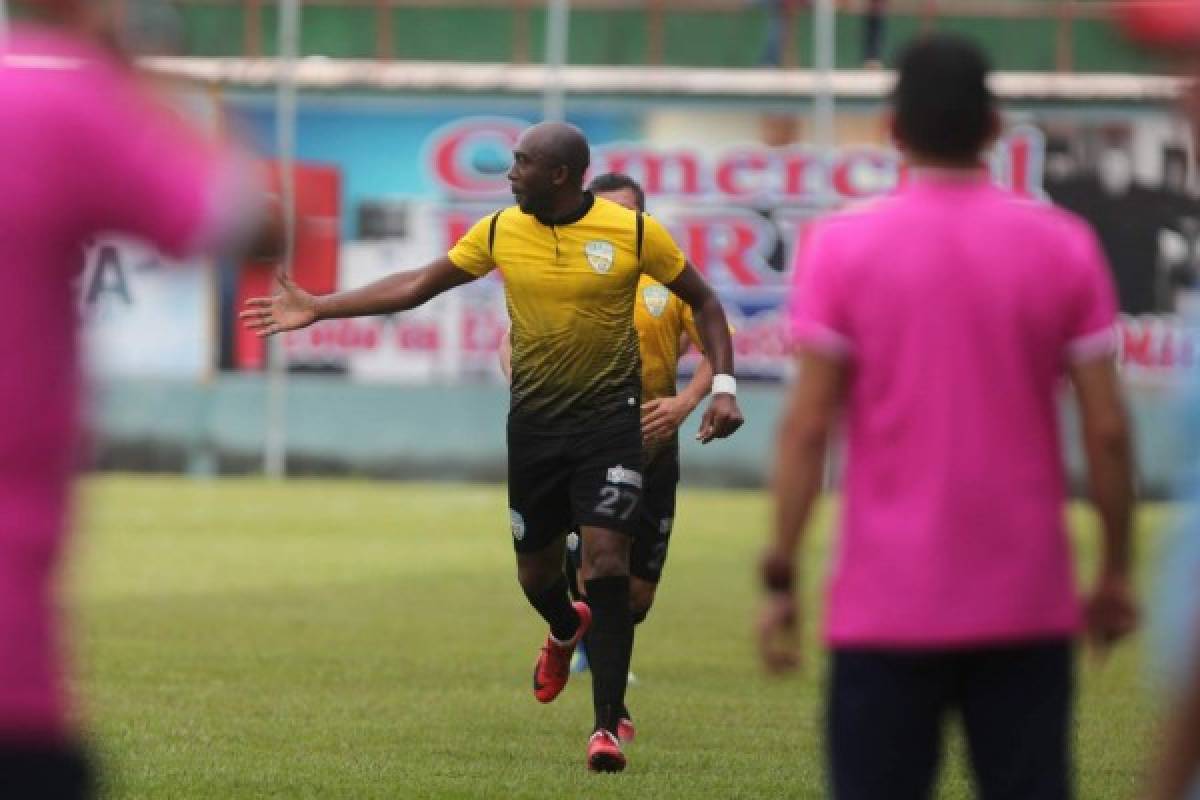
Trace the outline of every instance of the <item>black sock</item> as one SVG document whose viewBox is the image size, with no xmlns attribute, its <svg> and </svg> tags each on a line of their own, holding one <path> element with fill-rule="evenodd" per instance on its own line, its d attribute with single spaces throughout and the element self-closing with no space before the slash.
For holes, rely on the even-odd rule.
<svg viewBox="0 0 1200 800">
<path fill-rule="evenodd" d="M 573 638 L 578 628 L 579 618 L 569 599 L 566 578 L 561 573 L 552 585 L 536 594 L 526 591 L 527 600 L 549 624 L 552 636 L 561 643 Z"/>
<path fill-rule="evenodd" d="M 588 645 L 588 658 L 593 677 L 593 697 L 596 715 L 596 729 L 604 728 L 615 734 L 623 705 L 632 645 L 633 629 L 629 603 L 629 576 L 609 576 L 586 581 L 586 589 L 593 616 Z"/>
</svg>

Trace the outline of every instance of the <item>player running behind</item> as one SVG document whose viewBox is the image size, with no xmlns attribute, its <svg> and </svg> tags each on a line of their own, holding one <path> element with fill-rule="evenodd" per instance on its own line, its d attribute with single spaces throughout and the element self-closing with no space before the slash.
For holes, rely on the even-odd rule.
<svg viewBox="0 0 1200 800">
<path fill-rule="evenodd" d="M 512 329 L 512 376 L 508 436 L 510 518 L 520 584 L 531 605 L 548 623 L 551 630 L 535 666 L 533 686 L 537 700 L 550 703 L 566 685 L 573 647 L 590 625 L 595 720 L 586 761 L 591 770 L 620 771 L 626 762 L 616 735 L 624 697 L 633 633 L 629 594 L 629 550 L 642 494 L 640 396 L 637 335 L 632 322 L 638 280 L 644 272 L 659 280 L 694 309 L 703 345 L 713 363 L 719 385 L 701 423 L 700 439 L 706 441 L 731 435 L 743 422 L 734 395 L 732 347 L 726 317 L 715 295 L 658 222 L 584 191 L 583 179 L 590 162 L 589 145 L 579 129 L 560 123 L 542 123 L 524 131 L 517 143 L 509 179 L 517 204 L 482 219 L 444 256 L 417 270 L 393 274 L 362 288 L 314 297 L 284 277 L 276 297 L 251 299 L 242 316 L 261 336 L 300 328 L 322 319 L 392 313 L 407 310 L 497 269 L 502 272 Z M 563 570 L 565 532 L 579 525 L 585 545 L 588 604 L 571 603 Z"/>
</svg>

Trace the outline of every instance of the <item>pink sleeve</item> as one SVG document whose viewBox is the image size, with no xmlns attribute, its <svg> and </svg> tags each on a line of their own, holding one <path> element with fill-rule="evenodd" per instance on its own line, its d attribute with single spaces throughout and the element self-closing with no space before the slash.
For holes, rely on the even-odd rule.
<svg viewBox="0 0 1200 800">
<path fill-rule="evenodd" d="M 1081 224 L 1073 253 L 1074 269 L 1069 272 L 1073 283 L 1068 287 L 1064 351 L 1067 361 L 1077 363 L 1113 357 L 1118 347 L 1115 326 L 1118 306 L 1111 272 L 1094 233 L 1085 224 Z"/>
<path fill-rule="evenodd" d="M 793 273 L 793 282 L 789 304 L 790 330 L 793 343 L 797 348 L 811 350 L 825 356 L 845 358 L 854 352 L 845 308 L 844 281 L 840 279 L 839 266 L 831 251 L 829 230 L 818 223 L 808 229 L 797 252 Z"/>
<path fill-rule="evenodd" d="M 79 162 L 83 191 L 93 194 L 88 206 L 94 210 L 89 222 L 96 232 L 120 232 L 140 237 L 172 257 L 184 257 L 212 249 L 247 223 L 245 216 L 254 217 L 257 213 L 248 190 L 253 183 L 254 170 L 214 144 L 206 141 L 172 113 L 139 92 L 118 86 L 113 92 L 113 103 L 97 104 L 86 112 L 97 149 Z"/>
</svg>

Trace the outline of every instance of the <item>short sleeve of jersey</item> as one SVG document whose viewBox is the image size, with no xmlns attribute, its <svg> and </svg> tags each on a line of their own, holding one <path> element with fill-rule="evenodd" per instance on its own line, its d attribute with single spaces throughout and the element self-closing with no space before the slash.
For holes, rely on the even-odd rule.
<svg viewBox="0 0 1200 800">
<path fill-rule="evenodd" d="M 682 273 L 686 264 L 686 258 L 663 225 L 652 217 L 643 214 L 644 223 L 641 266 L 643 272 L 663 284 L 670 284 Z"/>
<path fill-rule="evenodd" d="M 827 357 L 844 358 L 852 354 L 853 348 L 846 307 L 845 282 L 840 274 L 841 265 L 837 260 L 831 246 L 829 230 L 819 224 L 807 232 L 797 252 L 789 307 L 790 331 L 793 343 L 797 348 L 810 350 Z"/>
<path fill-rule="evenodd" d="M 495 268 L 489 245 L 492 214 L 478 221 L 454 246 L 446 256 L 456 267 L 477 277 L 481 277 Z"/>
<path fill-rule="evenodd" d="M 1072 364 L 1114 357 L 1117 348 L 1116 331 L 1117 301 L 1111 272 L 1094 233 L 1081 223 L 1073 251 L 1071 282 L 1067 288 L 1066 307 L 1065 355 Z"/>
</svg>

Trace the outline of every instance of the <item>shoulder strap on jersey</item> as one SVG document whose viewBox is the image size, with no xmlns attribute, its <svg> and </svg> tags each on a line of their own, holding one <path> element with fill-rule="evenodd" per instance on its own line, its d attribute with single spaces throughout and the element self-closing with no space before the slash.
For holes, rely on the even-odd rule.
<svg viewBox="0 0 1200 800">
<path fill-rule="evenodd" d="M 643 212 L 638 211 L 636 215 L 636 252 L 639 265 L 641 264 L 643 246 L 644 230 L 644 221 Z"/>
<path fill-rule="evenodd" d="M 498 220 L 503 211 L 503 210 L 496 212 L 491 218 L 489 227 L 488 244 L 488 249 L 489 255 L 492 255 L 494 250 L 494 244 L 497 228 Z M 640 252 L 640 236 L 639 238 L 639 254 Z"/>
</svg>

